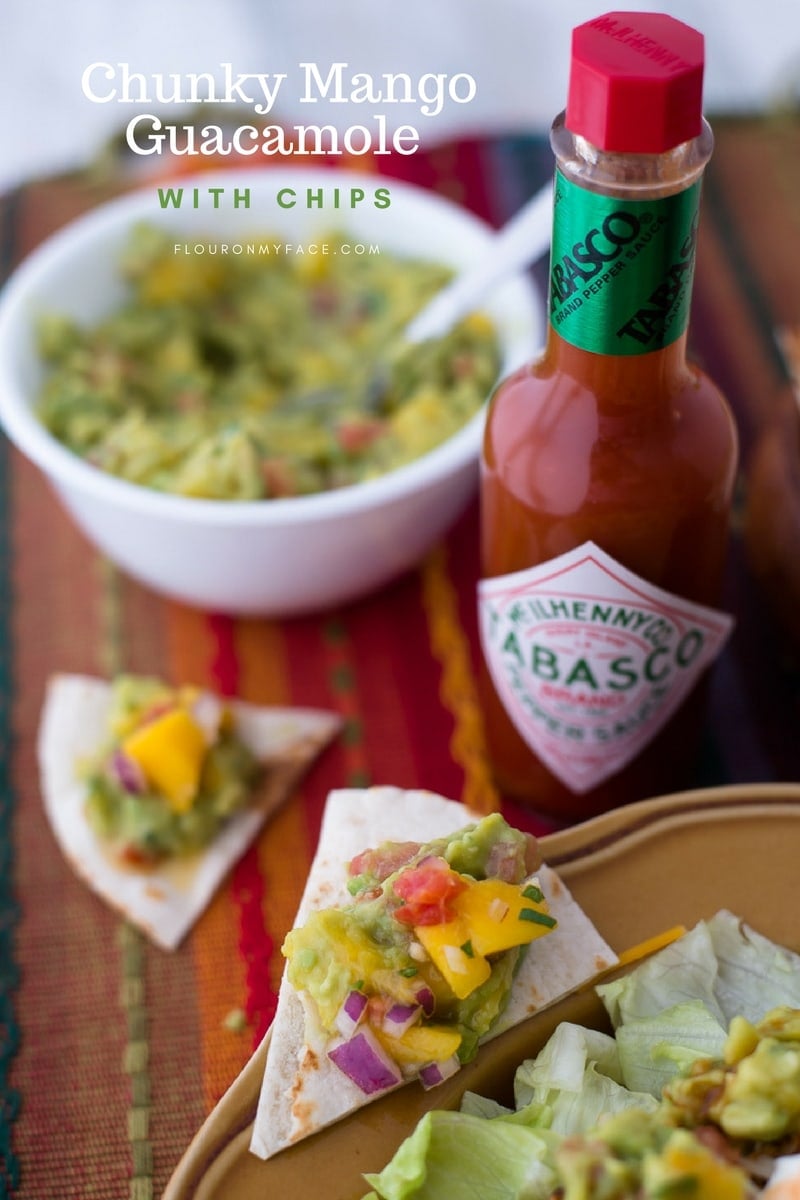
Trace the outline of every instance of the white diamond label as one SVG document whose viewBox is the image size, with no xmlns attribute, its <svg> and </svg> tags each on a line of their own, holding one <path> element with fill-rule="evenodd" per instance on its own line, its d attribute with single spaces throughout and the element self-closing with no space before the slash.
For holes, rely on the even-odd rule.
<svg viewBox="0 0 800 1200">
<path fill-rule="evenodd" d="M 479 619 L 482 648 L 494 685 L 516 729 L 546 766 L 574 793 L 584 793 L 619 771 L 637 755 L 670 718 L 723 647 L 734 625 L 729 615 L 685 600 L 654 586 L 627 570 L 593 543 L 588 543 L 542 565 L 478 582 Z"/>
</svg>

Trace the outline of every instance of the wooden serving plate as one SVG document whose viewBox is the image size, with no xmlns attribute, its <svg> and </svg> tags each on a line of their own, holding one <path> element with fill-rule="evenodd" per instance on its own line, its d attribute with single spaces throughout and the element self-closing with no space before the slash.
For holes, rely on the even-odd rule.
<svg viewBox="0 0 800 1200">
<path fill-rule="evenodd" d="M 544 859 L 557 870 L 608 942 L 619 952 L 679 923 L 689 926 L 723 908 L 729 908 L 772 939 L 800 952 L 800 928 L 796 899 L 800 845 L 800 784 L 745 785 L 681 793 L 627 806 L 540 840 Z M 514 1072 L 522 1060 L 535 1054 L 562 1019 L 607 1029 L 604 1011 L 591 989 L 581 990 L 490 1042 L 468 1066 L 431 1093 L 409 1084 L 265 1162 L 251 1154 L 248 1147 L 261 1081 L 269 1034 L 189 1145 L 165 1192 L 162 1200 L 302 1200 L 321 1191 L 328 1200 L 357 1200 L 369 1190 L 362 1173 L 380 1170 L 428 1108 L 457 1108 L 466 1089 L 509 1102 Z"/>
</svg>

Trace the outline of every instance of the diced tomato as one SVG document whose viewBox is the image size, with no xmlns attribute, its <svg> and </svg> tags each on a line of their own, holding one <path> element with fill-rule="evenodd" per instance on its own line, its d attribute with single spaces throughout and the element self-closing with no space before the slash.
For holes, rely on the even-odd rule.
<svg viewBox="0 0 800 1200">
<path fill-rule="evenodd" d="M 343 421 L 337 426 L 336 437 L 339 444 L 346 453 L 356 453 L 370 446 L 385 430 L 385 422 L 377 418 L 355 418 Z"/>
<path fill-rule="evenodd" d="M 475 358 L 473 354 L 462 352 L 454 357 L 451 368 L 454 376 L 457 379 L 469 378 L 475 371 Z"/>
<path fill-rule="evenodd" d="M 201 410 L 203 406 L 203 395 L 197 390 L 185 389 L 174 395 L 174 403 L 177 410 L 181 413 L 193 413 Z"/>
<path fill-rule="evenodd" d="M 310 307 L 313 314 L 320 317 L 330 316 L 335 312 L 339 302 L 339 297 L 336 289 L 326 284 L 321 284 L 314 288 L 310 296 Z"/>
<path fill-rule="evenodd" d="M 264 460 L 261 465 L 262 475 L 268 497 L 276 498 L 292 496 L 296 494 L 296 483 L 291 466 L 286 460 L 279 458 L 270 458 Z"/>
<path fill-rule="evenodd" d="M 370 1024 L 376 1027 L 380 1027 L 386 1014 L 395 1002 L 391 999 L 385 996 L 379 995 L 371 995 L 368 1000 L 367 1007 L 367 1019 Z"/>
<path fill-rule="evenodd" d="M 157 855 L 149 854 L 146 851 L 132 843 L 128 843 L 120 848 L 119 855 L 122 862 L 130 866 L 140 868 L 154 865 L 157 861 Z"/>
<path fill-rule="evenodd" d="M 444 859 L 433 856 L 402 872 L 394 882 L 394 892 L 404 903 L 393 911 L 393 916 L 402 923 L 415 926 L 442 924 L 451 919 L 453 915 L 448 903 L 468 885 L 451 869 Z"/>
</svg>

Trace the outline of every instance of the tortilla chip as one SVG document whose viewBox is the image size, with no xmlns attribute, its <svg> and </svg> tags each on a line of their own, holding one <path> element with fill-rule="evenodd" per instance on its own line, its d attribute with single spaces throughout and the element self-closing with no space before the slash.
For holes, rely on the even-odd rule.
<svg viewBox="0 0 800 1200">
<path fill-rule="evenodd" d="M 45 810 L 59 845 L 78 876 L 106 902 L 165 949 L 175 949 L 208 904 L 225 876 L 257 835 L 264 823 L 288 798 L 315 757 L 340 729 L 339 717 L 319 710 L 260 707 L 238 701 L 227 701 L 239 737 L 266 767 L 264 779 L 254 788 L 252 805 L 230 819 L 213 842 L 193 855 L 166 860 L 146 869 L 127 866 L 91 828 L 85 816 L 86 789 L 79 773 L 80 763 L 96 752 L 106 739 L 112 687 L 106 682 L 92 677 L 59 675 L 49 681 L 39 733 L 38 753 Z"/>
<path fill-rule="evenodd" d="M 308 1041 L 303 1000 L 283 975 L 250 1147 L 263 1160 L 369 1103 L 369 1098 L 326 1058 L 324 1034 Z M 346 864 L 357 854 L 386 840 L 429 842 L 482 819 L 461 804 L 427 792 L 381 787 L 364 790 L 333 791 L 328 799 L 317 849 L 294 925 L 302 926 L 311 910 L 348 902 Z M 555 931 L 531 944 L 518 972 L 507 1009 L 488 1037 L 493 1037 L 557 1000 L 618 959 L 554 873 L 543 864 L 536 872 L 557 925 Z"/>
</svg>

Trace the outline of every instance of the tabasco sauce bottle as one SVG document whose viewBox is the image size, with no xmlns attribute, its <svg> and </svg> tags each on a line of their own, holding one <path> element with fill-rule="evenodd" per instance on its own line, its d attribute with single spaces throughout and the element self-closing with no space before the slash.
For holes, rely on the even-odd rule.
<svg viewBox="0 0 800 1200">
<path fill-rule="evenodd" d="M 568 103 L 550 132 L 556 161 L 547 343 L 543 356 L 503 381 L 490 402 L 482 460 L 480 625 L 485 664 L 484 707 L 490 753 L 499 787 L 538 810 L 571 820 L 681 785 L 697 738 L 699 682 L 730 632 L 731 620 L 717 610 L 737 457 L 737 433 L 726 401 L 711 381 L 685 358 L 702 172 L 712 151 L 712 134 L 701 113 L 704 40 L 698 32 L 664 14 L 623 12 L 605 15 L 574 29 Z"/>
</svg>

